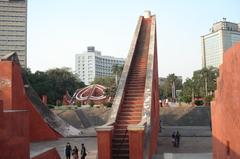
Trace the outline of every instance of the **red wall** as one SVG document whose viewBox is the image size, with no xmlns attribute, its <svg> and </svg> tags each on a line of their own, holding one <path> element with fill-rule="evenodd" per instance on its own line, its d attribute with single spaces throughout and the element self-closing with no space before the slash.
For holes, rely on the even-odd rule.
<svg viewBox="0 0 240 159">
<path fill-rule="evenodd" d="M 10 61 L 0 61 L 0 69 L 1 67 L 0 76 L 0 80 L 2 80 L 7 81 L 5 85 L 1 85 L 0 88 L 0 97 L 3 101 L 3 106 L 6 111 L 6 109 L 25 110 L 29 110 L 30 126 L 30 141 L 55 140 L 59 138 L 59 135 L 54 132 L 43 119 L 39 113 L 36 110 L 26 95 L 22 78 L 21 73 L 21 69 L 19 65 Z"/>
<path fill-rule="evenodd" d="M 6 111 L 1 114 L 3 114 L 1 122 L 3 123 L 1 128 L 0 129 L 0 148 L 1 152 L 0 154 L 0 158 L 17 159 L 29 159 L 29 115 L 28 111 Z"/>
<path fill-rule="evenodd" d="M 56 149 L 57 148 L 54 148 L 41 154 L 30 159 L 61 159 Z"/>
<path fill-rule="evenodd" d="M 211 110 L 212 114 L 212 129 L 213 159 L 240 159 L 240 96 L 239 98 L 240 92 L 240 43 L 238 43 L 224 54 L 224 59 L 223 63 L 220 68 L 220 75 L 217 82 L 217 90 L 215 93 L 215 100 L 212 104 Z"/>
</svg>

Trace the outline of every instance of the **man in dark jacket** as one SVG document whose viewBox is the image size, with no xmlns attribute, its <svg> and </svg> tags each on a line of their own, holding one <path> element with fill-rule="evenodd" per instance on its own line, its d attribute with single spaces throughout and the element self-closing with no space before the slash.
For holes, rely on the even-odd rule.
<svg viewBox="0 0 240 159">
<path fill-rule="evenodd" d="M 84 145 L 85 144 L 82 144 L 81 153 L 81 159 L 85 159 L 86 155 L 87 157 L 86 149 Z"/>
<path fill-rule="evenodd" d="M 68 142 L 66 146 L 65 151 L 66 159 L 70 159 L 71 155 L 72 148 L 71 147 L 70 143 Z"/>
</svg>

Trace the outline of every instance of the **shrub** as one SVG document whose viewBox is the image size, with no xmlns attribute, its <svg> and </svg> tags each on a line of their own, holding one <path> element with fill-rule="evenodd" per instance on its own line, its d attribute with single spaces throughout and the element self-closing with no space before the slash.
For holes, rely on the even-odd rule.
<svg viewBox="0 0 240 159">
<path fill-rule="evenodd" d="M 200 106 L 204 104 L 203 100 L 196 100 L 194 101 L 195 105 Z"/>
<path fill-rule="evenodd" d="M 92 101 L 89 102 L 90 107 L 93 107 L 94 106 L 94 102 Z"/>
<path fill-rule="evenodd" d="M 107 102 L 105 106 L 109 108 L 113 107 L 112 106 L 112 103 L 111 102 Z"/>
<path fill-rule="evenodd" d="M 205 96 L 204 101 L 205 99 L 205 105 L 210 105 L 211 100 L 212 102 L 213 96 L 211 95 L 207 95 L 209 96 Z"/>
<path fill-rule="evenodd" d="M 77 101 L 76 104 L 78 107 L 82 107 L 80 106 L 82 105 L 80 101 Z"/>
<path fill-rule="evenodd" d="M 56 106 L 61 106 L 62 104 L 63 103 L 59 100 L 56 101 Z"/>
<path fill-rule="evenodd" d="M 50 109 L 54 109 L 56 107 L 53 105 L 49 104 L 46 106 Z"/>
</svg>

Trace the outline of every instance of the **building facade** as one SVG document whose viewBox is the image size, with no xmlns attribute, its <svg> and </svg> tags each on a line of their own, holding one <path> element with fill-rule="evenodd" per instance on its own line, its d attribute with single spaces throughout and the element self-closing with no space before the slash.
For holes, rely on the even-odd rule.
<svg viewBox="0 0 240 159">
<path fill-rule="evenodd" d="M 222 64 L 224 52 L 228 49 L 235 43 L 239 41 L 240 41 L 240 28 L 239 24 L 230 22 L 227 22 L 225 18 L 222 19 L 224 20 L 213 24 L 211 31 L 212 32 L 201 37 L 202 58 L 202 67 L 208 67 L 212 66 L 218 68 L 220 64 Z"/>
<path fill-rule="evenodd" d="M 26 67 L 27 65 L 27 0 L 0 0 L 0 58 L 3 56 L 12 52 L 16 52 L 18 55 L 19 60 L 22 67 Z"/>
<path fill-rule="evenodd" d="M 123 65 L 124 63 L 124 59 L 122 58 L 117 58 L 110 56 L 102 56 L 100 51 L 96 51 L 94 46 L 88 46 L 86 51 L 81 54 L 76 54 L 75 59 L 75 70 L 76 72 L 79 76 L 82 81 L 87 85 L 88 85 L 97 77 L 102 77 L 111 76 L 113 75 L 112 70 L 113 65 L 117 64 L 118 65 Z"/>
</svg>

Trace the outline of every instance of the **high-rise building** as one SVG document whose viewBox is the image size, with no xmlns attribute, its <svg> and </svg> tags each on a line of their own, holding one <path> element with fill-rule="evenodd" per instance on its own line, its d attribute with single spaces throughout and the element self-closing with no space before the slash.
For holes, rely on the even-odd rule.
<svg viewBox="0 0 240 159">
<path fill-rule="evenodd" d="M 27 0 L 0 0 L 0 58 L 3 56 L 12 52 L 16 52 L 20 61 L 20 63 L 22 67 L 26 67 L 27 63 Z"/>
<path fill-rule="evenodd" d="M 110 56 L 102 56 L 100 51 L 96 51 L 94 46 L 88 46 L 86 51 L 81 54 L 76 54 L 75 59 L 75 70 L 78 75 L 83 82 L 88 85 L 89 84 L 97 77 L 113 76 L 112 69 L 113 65 L 117 64 L 118 65 L 123 65 L 125 60 L 122 58 L 117 58 Z"/>
<path fill-rule="evenodd" d="M 226 18 L 223 18 L 223 20 L 213 24 L 213 26 L 210 33 L 205 35 L 201 37 L 201 41 L 202 47 L 201 45 L 202 51 L 202 67 L 207 67 L 211 66 L 215 67 L 219 67 L 220 64 L 222 64 L 224 52 L 229 48 L 235 43 L 239 41 L 240 41 L 240 24 L 230 22 L 226 21 Z"/>
</svg>

